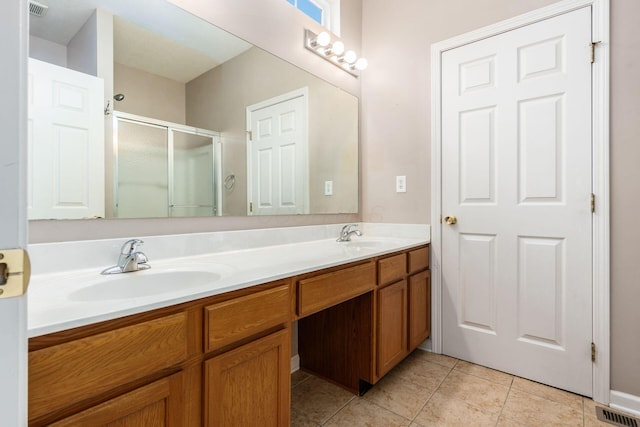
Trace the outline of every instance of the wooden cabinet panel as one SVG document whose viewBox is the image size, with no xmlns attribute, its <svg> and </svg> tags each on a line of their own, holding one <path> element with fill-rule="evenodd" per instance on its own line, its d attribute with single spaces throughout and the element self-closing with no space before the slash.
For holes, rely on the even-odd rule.
<svg viewBox="0 0 640 427">
<path fill-rule="evenodd" d="M 129 427 L 138 427 L 142 426 L 149 427 L 179 427 L 183 425 L 182 420 L 181 399 L 182 381 L 181 374 L 179 373 L 134 390 L 79 413 L 51 424 L 54 427 L 90 426 Z"/>
<path fill-rule="evenodd" d="M 378 261 L 378 284 L 383 285 L 401 279 L 406 273 L 406 253 L 400 254 L 385 258 Z"/>
<path fill-rule="evenodd" d="M 360 295 L 375 288 L 375 271 L 374 264 L 370 262 L 365 264 L 345 268 L 335 271 L 299 281 L 298 286 L 298 316 L 305 316 L 321 310 Z"/>
<path fill-rule="evenodd" d="M 33 419 L 63 407 L 69 406 L 76 402 L 90 398 L 115 387 L 141 378 L 184 361 L 187 356 L 187 312 L 176 314 L 76 340 L 35 351 L 29 353 L 29 418 Z"/>
<path fill-rule="evenodd" d="M 385 374 L 408 354 L 407 341 L 407 284 L 406 279 L 383 288 L 378 291 L 377 311 L 377 372 L 379 378 Z"/>
<path fill-rule="evenodd" d="M 409 301 L 409 352 L 414 349 L 430 336 L 430 318 L 431 314 L 430 303 L 431 299 L 430 280 L 430 271 L 424 271 L 410 277 L 408 293 Z"/>
<path fill-rule="evenodd" d="M 290 321 L 290 307 L 289 284 L 254 293 L 205 307 L 205 351 L 210 351 L 238 341 L 266 330 L 270 328 Z"/>
<path fill-rule="evenodd" d="M 408 270 L 409 274 L 410 274 L 429 268 L 429 247 L 426 247 L 415 250 L 409 252 L 409 266 Z"/>
<path fill-rule="evenodd" d="M 205 426 L 289 426 L 290 390 L 290 334 L 288 328 L 249 343 L 213 358 L 205 362 L 204 409 Z"/>
</svg>

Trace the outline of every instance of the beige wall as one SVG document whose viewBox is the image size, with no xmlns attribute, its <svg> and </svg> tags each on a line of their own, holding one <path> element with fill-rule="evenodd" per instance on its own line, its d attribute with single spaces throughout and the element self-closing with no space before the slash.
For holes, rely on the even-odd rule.
<svg viewBox="0 0 640 427">
<path fill-rule="evenodd" d="M 531 0 L 526 2 L 509 0 L 459 0 L 455 2 L 414 0 L 405 0 L 391 3 L 386 0 L 365 0 L 363 11 L 363 53 L 369 60 L 369 69 L 362 77 L 363 204 L 362 213 L 364 221 L 430 223 L 430 44 L 437 42 L 555 2 L 555 0 Z M 637 0 L 611 0 L 611 209 L 612 220 L 611 259 L 611 314 L 612 340 L 611 389 L 640 396 L 640 335 L 636 332 L 640 321 L 640 286 L 638 282 L 640 267 L 635 249 L 640 236 L 640 226 L 635 225 L 640 204 L 636 197 L 640 192 L 640 178 L 637 173 L 640 147 L 635 138 L 640 134 L 640 87 L 637 78 L 640 67 L 640 32 L 637 26 L 640 4 Z M 394 176 L 407 174 L 407 194 L 397 194 L 394 190 Z"/>
<path fill-rule="evenodd" d="M 113 101 L 114 110 L 181 124 L 185 124 L 186 93 L 185 84 L 171 79 L 126 66 L 118 63 L 114 63 L 114 94 L 122 93 L 126 98 L 122 101 Z"/>
<path fill-rule="evenodd" d="M 640 3 L 636 0 L 611 0 L 611 133 L 611 302 L 612 384 L 612 389 L 640 396 L 640 334 L 637 329 L 640 324 L 640 265 L 637 254 L 637 246 L 640 239 L 640 226 L 637 222 L 640 205 L 640 176 L 638 163 L 640 159 L 640 145 L 637 140 L 640 133 L 640 85 L 638 81 L 640 70 L 640 30 L 637 23 L 640 12 Z"/>
<path fill-rule="evenodd" d="M 246 107 L 301 88 L 308 88 L 308 104 L 309 211 L 315 214 L 332 212 L 353 213 L 358 211 L 358 144 L 357 127 L 358 123 L 357 98 L 298 68 L 258 48 L 253 48 L 200 76 L 187 84 L 187 124 L 219 131 L 222 136 L 222 177 L 234 173 L 237 179 L 235 187 L 231 192 L 223 188 L 223 215 L 243 215 L 247 212 L 246 137 Z M 332 180 L 334 185 L 334 196 L 324 196 L 324 180 Z"/>
</svg>

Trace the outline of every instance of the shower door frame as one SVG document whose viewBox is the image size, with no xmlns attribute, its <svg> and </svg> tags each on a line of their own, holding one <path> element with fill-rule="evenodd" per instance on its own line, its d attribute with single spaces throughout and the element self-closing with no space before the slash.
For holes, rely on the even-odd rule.
<svg viewBox="0 0 640 427">
<path fill-rule="evenodd" d="M 194 127 L 114 110 L 113 113 L 113 151 L 114 155 L 113 166 L 113 216 L 118 219 L 118 178 L 119 180 L 118 171 L 119 164 L 118 149 L 118 121 L 121 120 L 140 125 L 158 128 L 163 128 L 167 130 L 167 180 L 168 184 L 167 193 L 167 218 L 173 217 L 171 213 L 173 197 L 173 186 L 174 168 L 173 161 L 174 147 L 173 134 L 170 130 L 201 136 L 211 137 L 213 149 L 213 177 L 214 181 L 213 185 L 214 193 L 213 198 L 214 208 L 214 212 L 212 216 L 222 216 L 222 198 L 221 143 L 220 132 Z"/>
</svg>

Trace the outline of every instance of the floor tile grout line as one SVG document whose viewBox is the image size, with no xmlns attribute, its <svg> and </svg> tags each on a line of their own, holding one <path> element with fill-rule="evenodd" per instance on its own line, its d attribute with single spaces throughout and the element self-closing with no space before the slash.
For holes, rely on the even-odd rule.
<svg viewBox="0 0 640 427">
<path fill-rule="evenodd" d="M 513 377 L 509 386 L 509 389 L 505 397 L 505 399 L 503 403 L 497 418 L 496 421 L 496 427 L 498 426 L 501 417 L 503 412 L 512 389 L 514 380 L 515 377 Z"/>
<path fill-rule="evenodd" d="M 325 425 L 348 405 L 355 399 L 359 397 L 356 395 L 354 395 L 349 398 L 349 400 L 345 403 L 338 409 L 332 414 L 323 422 L 319 423 L 320 427 Z"/>
<path fill-rule="evenodd" d="M 455 366 L 455 363 L 452 367 L 446 367 L 449 368 L 449 372 L 444 377 L 437 386 L 431 393 L 431 394 L 427 400 L 416 414 L 411 421 L 411 423 L 415 423 L 417 418 L 431 400 L 436 393 L 449 375 L 453 370 Z M 442 366 L 444 365 L 439 365 Z"/>
</svg>

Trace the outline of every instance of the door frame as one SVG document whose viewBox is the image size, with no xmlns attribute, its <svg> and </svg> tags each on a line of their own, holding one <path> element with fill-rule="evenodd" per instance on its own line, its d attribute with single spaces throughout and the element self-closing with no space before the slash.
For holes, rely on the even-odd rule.
<svg viewBox="0 0 640 427">
<path fill-rule="evenodd" d="M 610 253 L 609 130 L 609 105 L 610 85 L 609 81 L 610 59 L 609 0 L 565 0 L 558 3 L 436 43 L 431 46 L 431 121 L 432 125 L 431 140 L 431 218 L 433 224 L 431 228 L 432 318 L 431 350 L 436 353 L 442 353 L 442 271 L 441 267 L 442 247 L 442 168 L 441 55 L 446 51 L 582 8 L 592 7 L 592 41 L 597 42 L 592 73 L 592 190 L 595 195 L 595 212 L 592 216 L 592 257 L 593 261 L 592 282 L 593 313 L 592 338 L 597 347 L 597 359 L 593 366 L 593 400 L 605 404 L 610 403 Z"/>
<path fill-rule="evenodd" d="M 309 125 L 309 107 L 308 103 L 309 95 L 309 90 L 307 86 L 273 97 L 246 107 L 246 154 L 247 198 L 247 202 L 246 211 L 249 216 L 253 215 L 250 206 L 253 200 L 253 162 L 251 150 L 252 114 L 256 111 L 270 106 L 302 97 L 305 109 L 304 113 L 305 123 L 304 136 L 301 145 L 305 159 L 304 168 L 303 197 L 302 196 L 303 210 L 303 214 L 309 214 L 310 205 L 309 186 L 309 137 L 308 133 Z"/>
<path fill-rule="evenodd" d="M 3 42 L 0 46 L 0 54 L 6 66 L 0 67 L 0 93 L 4 94 L 0 100 L 0 126 L 2 133 L 0 141 L 0 192 L 2 199 L 0 206 L 0 249 L 19 248 L 27 249 L 28 233 L 27 208 L 27 90 L 28 24 L 28 9 L 26 0 L 3 2 L 0 18 L 0 36 Z M 0 300 L 0 321 L 3 325 L 0 329 L 0 364 L 3 368 L 0 372 L 0 411 L 6 424 L 13 426 L 26 426 L 28 394 L 27 368 L 28 362 L 27 295 Z"/>
</svg>

